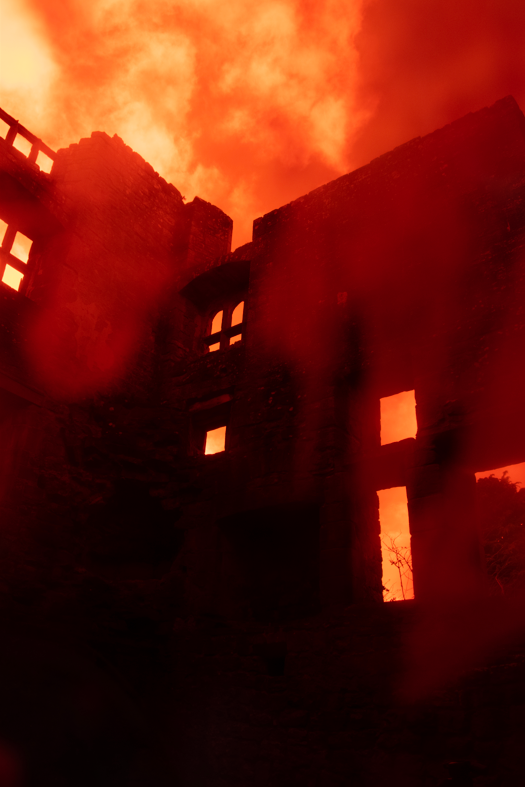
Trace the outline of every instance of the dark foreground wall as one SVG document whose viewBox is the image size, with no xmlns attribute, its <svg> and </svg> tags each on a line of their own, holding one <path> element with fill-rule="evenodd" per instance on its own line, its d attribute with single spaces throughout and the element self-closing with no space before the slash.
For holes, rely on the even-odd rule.
<svg viewBox="0 0 525 787">
<path fill-rule="evenodd" d="M 423 669 L 410 658 L 411 636 L 421 621 L 421 611 L 409 601 L 379 606 L 355 606 L 338 615 L 312 618 L 274 630 L 253 624 L 228 625 L 219 620 L 177 619 L 170 635 L 154 628 L 151 612 L 132 626 L 110 626 L 95 633 L 84 627 L 81 639 L 47 622 L 31 623 L 21 607 L 17 609 L 18 628 L 3 627 L 0 727 L 3 756 L 22 761 L 29 785 L 146 787 L 151 784 L 190 787 L 269 787 L 375 787 L 386 783 L 401 787 L 435 787 L 447 783 L 447 762 L 469 762 L 475 780 L 453 782 L 481 787 L 504 787 L 521 784 L 525 765 L 523 758 L 525 683 L 525 647 L 522 641 L 498 650 L 488 662 L 478 652 L 453 679 L 432 687 L 424 698 L 407 700 L 404 694 L 412 672 Z M 438 649 L 440 661 L 449 661 L 450 649 L 462 646 L 461 637 Z M 92 594 L 107 609 L 107 597 L 94 584 Z"/>
<path fill-rule="evenodd" d="M 499 658 L 490 665 L 474 660 L 460 678 L 433 688 L 424 700 L 406 701 L 402 694 L 410 679 L 405 670 L 417 670 L 409 656 L 411 636 L 421 613 L 408 601 L 381 606 L 354 607 L 337 616 L 309 620 L 273 633 L 240 626 L 230 630 L 196 621 L 180 625 L 177 635 L 177 671 L 182 685 L 175 690 L 177 714 L 174 724 L 183 750 L 191 755 L 175 759 L 183 784 L 324 787 L 395 785 L 413 787 L 441 785 L 447 775 L 445 763 L 465 759 L 480 768 L 474 785 L 518 785 L 523 777 L 523 705 L 525 694 L 525 659 L 520 645 L 500 652 Z"/>
</svg>

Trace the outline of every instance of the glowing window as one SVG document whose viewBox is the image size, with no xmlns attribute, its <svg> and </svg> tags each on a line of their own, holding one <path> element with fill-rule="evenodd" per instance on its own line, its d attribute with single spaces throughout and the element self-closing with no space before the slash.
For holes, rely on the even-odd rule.
<svg viewBox="0 0 525 787">
<path fill-rule="evenodd" d="M 215 314 L 214 318 L 213 318 L 211 326 L 210 335 L 212 335 L 220 331 L 222 326 L 223 314 L 222 310 Z"/>
<path fill-rule="evenodd" d="M 232 313 L 231 322 L 231 328 L 237 328 L 233 335 L 229 336 L 229 344 L 232 345 L 242 340 L 242 328 L 244 305 L 244 300 L 235 307 Z"/>
<path fill-rule="evenodd" d="M 19 134 L 17 134 L 13 143 L 13 147 L 23 154 L 23 155 L 28 156 L 30 152 L 32 147 L 32 143 L 28 140 Z"/>
<path fill-rule="evenodd" d="M 213 352 L 242 341 L 243 331 L 244 301 L 240 301 L 232 310 L 230 305 L 215 314 L 212 320 L 209 334 L 204 338 L 204 342 L 208 348 L 208 352 Z"/>
<path fill-rule="evenodd" d="M 406 486 L 378 491 L 381 533 L 383 601 L 405 600 L 414 598 L 413 585 L 412 563 Z"/>
<path fill-rule="evenodd" d="M 2 278 L 2 282 L 6 284 L 13 289 L 18 291 L 20 286 L 21 281 L 24 275 L 11 266 L 7 264 L 4 271 Z"/>
<path fill-rule="evenodd" d="M 234 326 L 241 324 L 243 320 L 244 300 L 235 307 L 232 313 L 231 325 Z"/>
<path fill-rule="evenodd" d="M 223 309 L 215 314 L 212 321 L 210 331 L 210 336 L 216 336 L 216 341 L 208 345 L 208 352 L 214 352 L 220 350 L 221 343 L 220 342 L 220 333 L 223 321 Z"/>
<path fill-rule="evenodd" d="M 42 172 L 49 174 L 51 171 L 54 162 L 50 157 L 41 150 L 40 150 L 37 157 L 36 162 Z"/>
<path fill-rule="evenodd" d="M 408 438 L 415 438 L 417 430 L 415 390 L 401 392 L 395 395 L 380 399 L 381 419 L 381 445 L 399 441 Z"/>
<path fill-rule="evenodd" d="M 27 263 L 32 244 L 32 240 L 20 232 L 17 232 L 12 246 L 11 253 L 22 262 Z"/>
<path fill-rule="evenodd" d="M 8 227 L 8 224 L 2 220 L 0 218 L 0 245 L 3 241 Z"/>
<path fill-rule="evenodd" d="M 205 447 L 204 453 L 207 455 L 214 454 L 225 451 L 226 430 L 226 426 L 222 426 L 206 432 Z"/>
</svg>

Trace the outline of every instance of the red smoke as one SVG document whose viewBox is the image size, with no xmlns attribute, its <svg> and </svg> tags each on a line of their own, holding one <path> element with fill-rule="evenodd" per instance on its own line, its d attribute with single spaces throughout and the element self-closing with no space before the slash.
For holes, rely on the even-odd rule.
<svg viewBox="0 0 525 787">
<path fill-rule="evenodd" d="M 218 205 L 235 219 L 234 245 L 250 239 L 252 219 L 311 190 L 412 137 L 426 133 L 511 92 L 524 107 L 525 12 L 519 0 L 485 2 L 442 0 L 372 0 L 350 3 L 339 0 L 273 0 L 259 5 L 243 0 L 226 4 L 213 0 L 145 3 L 138 0 L 98 0 L 89 4 L 74 0 L 27 0 L 26 13 L 13 28 L 6 10 L 5 35 L 18 36 L 18 50 L 4 56 L 0 89 L 0 103 L 53 146 L 64 146 L 97 129 L 120 135 L 190 199 L 195 193 Z M 34 61 L 16 60 L 20 44 L 33 51 Z M 26 80 L 18 84 L 11 70 L 27 68 Z M 20 37 L 21 25 L 27 27 L 29 38 Z"/>
<path fill-rule="evenodd" d="M 362 27 L 357 42 L 360 55 L 360 82 L 358 106 L 374 109 L 369 120 L 362 128 L 352 147 L 353 157 L 361 163 L 415 136 L 424 135 L 470 112 L 491 104 L 506 95 L 513 94 L 521 108 L 525 108 L 525 6 L 518 0 L 464 0 L 460 3 L 448 0 L 371 0 L 365 4 Z"/>
</svg>

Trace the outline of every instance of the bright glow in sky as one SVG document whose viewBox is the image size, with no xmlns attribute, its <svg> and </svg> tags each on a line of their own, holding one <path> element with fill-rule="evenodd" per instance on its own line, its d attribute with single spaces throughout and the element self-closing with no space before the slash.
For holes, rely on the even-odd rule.
<svg viewBox="0 0 525 787">
<path fill-rule="evenodd" d="M 0 0 L 0 105 L 10 114 L 20 113 L 18 117 L 24 125 L 31 124 L 39 125 L 44 119 L 46 111 L 45 102 L 57 74 L 57 67 L 44 33 L 40 29 L 34 14 L 13 0 Z M 22 119 L 21 114 L 29 116 Z"/>
<path fill-rule="evenodd" d="M 29 0 L 24 4 L 0 0 L 2 24 L 0 83 L 0 105 L 54 148 L 76 142 L 96 129 L 118 134 L 190 199 L 196 194 L 219 205 L 236 219 L 236 237 L 241 243 L 250 239 L 252 218 L 350 169 L 346 143 L 367 116 L 367 111 L 354 104 L 357 56 L 353 40 L 360 27 L 360 1 L 329 0 L 315 10 L 315 25 L 303 5 L 287 0 L 271 0 L 258 6 L 246 0 L 234 0 L 226 6 L 218 0 L 160 0 L 152 5 L 136 0 L 94 0 L 90 3 Z M 292 185 L 307 170 L 309 174 L 305 185 Z"/>
<path fill-rule="evenodd" d="M 247 0 L 158 0 L 153 3 L 135 0 L 0 0 L 0 105 L 54 149 L 79 141 L 96 129 L 119 135 L 190 199 L 196 194 L 224 209 L 234 220 L 234 246 L 250 239 L 252 219 L 299 196 L 411 138 L 426 133 L 510 93 L 525 107 L 525 28 L 522 23 L 522 0 L 506 0 L 478 5 L 473 15 L 470 4 L 449 0 L 319 0 L 270 0 L 260 5 Z"/>
</svg>

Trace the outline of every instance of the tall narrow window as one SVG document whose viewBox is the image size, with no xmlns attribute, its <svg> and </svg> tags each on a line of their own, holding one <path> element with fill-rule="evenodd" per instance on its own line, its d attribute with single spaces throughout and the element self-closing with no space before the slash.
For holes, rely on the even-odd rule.
<svg viewBox="0 0 525 787">
<path fill-rule="evenodd" d="M 381 532 L 383 598 L 386 601 L 405 600 L 414 598 L 410 536 L 406 487 L 397 487 L 378 491 Z"/>
<path fill-rule="evenodd" d="M 223 310 L 217 312 L 213 318 L 211 325 L 210 336 L 217 339 L 207 346 L 210 353 L 220 349 L 220 332 L 222 327 L 223 317 Z"/>
<path fill-rule="evenodd" d="M 387 444 L 416 436 L 417 430 L 415 390 L 401 392 L 395 395 L 380 399 L 381 417 L 381 445 Z"/>
<path fill-rule="evenodd" d="M 242 325 L 243 320 L 244 304 L 244 300 L 235 307 L 232 313 L 231 326 L 232 329 Z M 242 340 L 242 327 L 237 334 L 237 332 L 230 336 L 229 343 L 231 345 Z"/>
<path fill-rule="evenodd" d="M 210 335 L 214 334 L 220 331 L 222 326 L 223 314 L 222 310 L 215 314 L 214 318 L 213 318 L 211 326 Z"/>
</svg>

